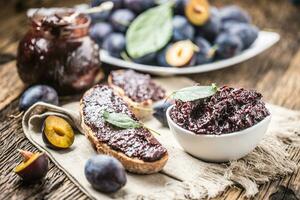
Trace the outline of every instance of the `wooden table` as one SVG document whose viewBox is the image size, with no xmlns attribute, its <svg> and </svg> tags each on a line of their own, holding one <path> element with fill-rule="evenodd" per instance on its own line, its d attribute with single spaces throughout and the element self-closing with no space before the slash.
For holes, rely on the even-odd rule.
<svg viewBox="0 0 300 200">
<path fill-rule="evenodd" d="M 300 109 L 300 9 L 293 6 L 286 0 L 268 1 L 270 0 L 245 0 L 237 2 L 232 0 L 215 1 L 211 2 L 216 5 L 222 5 L 234 2 L 240 5 L 251 13 L 254 23 L 261 28 L 274 30 L 281 34 L 281 40 L 276 46 L 264 53 L 238 66 L 233 67 L 213 72 L 189 76 L 190 78 L 203 84 L 215 82 L 220 85 L 225 84 L 250 88 L 254 88 L 263 93 L 266 101 L 293 109 Z M 9 116 L 19 114 L 18 107 L 18 99 L 25 87 L 18 77 L 16 70 L 15 56 L 18 41 L 27 29 L 25 16 L 24 12 L 16 13 L 12 4 L 13 1 L 1 1 L 0 6 L 1 10 L 0 15 L 0 147 L 1 151 L 0 158 L 0 199 L 84 199 L 88 198 L 52 163 L 51 163 L 49 172 L 45 180 L 35 184 L 28 185 L 24 185 L 16 175 L 11 172 L 20 158 L 16 151 L 17 147 L 29 150 L 37 150 L 22 134 L 21 118 L 14 118 Z M 261 186 L 259 194 L 254 199 L 300 199 L 300 172 L 299 170 L 288 176 Z M 217 199 L 242 199 L 244 191 L 240 187 L 230 188 L 220 195 Z M 69 6 L 82 1 L 75 0 L 63 1 L 45 1 L 44 6 Z M 300 146 L 291 148 L 291 157 L 299 163 L 300 159 Z"/>
</svg>

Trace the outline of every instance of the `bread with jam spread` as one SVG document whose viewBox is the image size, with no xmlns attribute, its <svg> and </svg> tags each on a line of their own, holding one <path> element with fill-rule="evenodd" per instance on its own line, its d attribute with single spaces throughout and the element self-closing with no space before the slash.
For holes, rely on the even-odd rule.
<svg viewBox="0 0 300 200">
<path fill-rule="evenodd" d="M 85 93 L 80 102 L 80 107 L 82 119 L 82 126 L 86 135 L 96 150 L 97 152 L 113 156 L 119 160 L 124 165 L 125 169 L 131 172 L 141 174 L 151 174 L 160 171 L 166 163 L 168 159 L 168 155 L 167 151 L 152 134 L 149 130 L 143 127 L 126 129 L 119 128 L 105 121 L 102 115 L 104 111 L 111 112 L 122 113 L 127 115 L 137 121 L 137 119 L 125 101 L 110 87 L 106 85 L 96 85 Z"/>
<path fill-rule="evenodd" d="M 152 113 L 152 105 L 153 103 L 162 99 L 165 97 L 165 90 L 159 86 L 152 80 L 150 75 L 146 74 L 138 73 L 132 70 L 115 70 L 117 71 L 112 71 L 108 77 L 108 83 L 124 100 L 129 105 L 131 110 L 135 114 L 138 119 L 142 119 L 149 118 Z"/>
</svg>

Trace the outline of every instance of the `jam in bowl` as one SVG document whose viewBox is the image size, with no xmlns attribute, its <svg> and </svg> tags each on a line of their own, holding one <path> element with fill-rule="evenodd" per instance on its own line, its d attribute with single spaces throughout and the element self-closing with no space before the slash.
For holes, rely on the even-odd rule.
<svg viewBox="0 0 300 200">
<path fill-rule="evenodd" d="M 52 9 L 51 10 L 43 9 L 31 13 L 29 17 L 31 23 L 31 27 L 20 42 L 18 47 L 17 64 L 18 71 L 20 78 L 28 85 L 39 83 L 51 85 L 61 94 L 69 94 L 81 92 L 89 88 L 103 78 L 103 74 L 100 68 L 100 64 L 99 51 L 98 47 L 90 37 L 88 33 L 91 20 L 89 16 L 84 14 L 79 14 L 72 18 L 73 9 Z"/>
<path fill-rule="evenodd" d="M 254 91 L 246 90 L 242 88 L 232 88 L 225 86 L 218 89 L 215 94 L 206 98 L 189 101 L 184 102 L 176 99 L 175 104 L 168 108 L 166 115 L 169 126 L 176 139 L 185 151 L 196 157 L 206 161 L 215 162 L 226 162 L 232 160 L 236 160 L 243 157 L 252 151 L 263 137 L 271 120 L 271 116 L 264 103 L 261 99 L 262 95 Z"/>
</svg>

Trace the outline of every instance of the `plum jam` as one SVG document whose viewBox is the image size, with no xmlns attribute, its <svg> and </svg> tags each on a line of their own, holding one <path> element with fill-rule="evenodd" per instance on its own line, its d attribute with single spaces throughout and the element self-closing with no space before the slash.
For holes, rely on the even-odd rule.
<svg viewBox="0 0 300 200">
<path fill-rule="evenodd" d="M 212 96 L 207 98 L 188 102 L 183 102 L 179 100 L 176 100 L 175 105 L 170 112 L 170 116 L 175 123 L 184 128 L 197 134 L 204 134 L 215 135 L 226 134 L 242 130 L 251 127 L 264 119 L 270 114 L 262 100 L 262 95 L 255 91 L 251 91 L 241 88 L 236 89 L 231 87 L 223 86 Z"/>
<path fill-rule="evenodd" d="M 156 101 L 163 99 L 165 96 L 165 90 L 159 86 L 152 80 L 150 75 L 138 73 L 132 70 L 124 70 L 122 74 L 118 71 L 111 71 L 112 83 L 115 85 L 123 89 L 125 93 L 125 95 L 129 97 L 131 99 L 136 102 L 141 102 L 149 100 Z"/>
<path fill-rule="evenodd" d="M 71 10 L 65 9 L 61 9 L 56 11 L 42 13 L 38 12 L 30 16 L 31 27 L 20 42 L 18 49 L 17 61 L 18 73 L 22 80 L 27 84 L 32 84 L 41 83 L 51 85 L 61 94 L 70 94 L 80 92 L 90 87 L 103 78 L 100 68 L 99 48 L 89 36 L 88 32 L 91 19 L 85 14 L 71 15 L 75 13 Z"/>
</svg>

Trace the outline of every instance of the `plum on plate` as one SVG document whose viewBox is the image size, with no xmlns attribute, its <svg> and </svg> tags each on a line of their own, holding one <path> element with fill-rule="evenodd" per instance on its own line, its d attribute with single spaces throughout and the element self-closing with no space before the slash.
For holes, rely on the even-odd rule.
<svg viewBox="0 0 300 200">
<path fill-rule="evenodd" d="M 251 24 L 239 23 L 235 23 L 237 24 L 232 25 L 228 30 L 229 33 L 237 35 L 241 40 L 243 44 L 243 49 L 246 49 L 250 47 L 256 39 L 258 36 L 259 31 L 257 27 Z"/>
<path fill-rule="evenodd" d="M 103 49 L 105 50 L 112 56 L 119 58 L 121 57 L 121 53 L 125 51 L 125 47 L 126 41 L 125 36 L 121 33 L 110 33 L 104 40 L 102 46 Z"/>
<path fill-rule="evenodd" d="M 243 45 L 241 39 L 236 35 L 225 32 L 223 33 L 221 33 L 217 38 L 215 43 L 217 46 L 217 57 L 223 59 L 232 57 L 236 55 L 242 51 L 243 47 Z"/>
<path fill-rule="evenodd" d="M 39 101 L 56 105 L 58 105 L 59 102 L 58 95 L 55 89 L 49 86 L 45 85 L 36 85 L 27 89 L 22 95 L 19 102 L 19 109 L 22 110 L 26 110 L 31 106 Z"/>
<path fill-rule="evenodd" d="M 18 150 L 22 156 L 23 158 L 23 162 L 18 165 L 14 168 L 14 172 L 20 176 L 24 181 L 29 182 L 30 182 L 41 179 L 41 178 L 45 177 L 48 171 L 48 163 L 49 163 L 47 155 L 44 153 L 33 153 L 28 151 L 22 150 Z"/>
<path fill-rule="evenodd" d="M 188 19 L 193 25 L 200 26 L 204 24 L 209 20 L 210 14 L 210 6 L 207 0 L 189 0 L 186 6 L 185 7 L 185 14 Z"/>
<path fill-rule="evenodd" d="M 104 39 L 110 34 L 113 32 L 113 27 L 108 23 L 104 22 L 100 22 L 95 24 L 90 28 L 90 35 L 93 40 L 101 47 Z"/>
<path fill-rule="evenodd" d="M 221 20 L 218 9 L 215 7 L 211 7 L 210 12 L 210 17 L 208 21 L 202 26 L 201 25 L 198 29 L 198 34 L 202 36 L 211 42 L 213 42 L 219 33 L 220 33 L 222 25 Z"/>
<path fill-rule="evenodd" d="M 155 6 L 156 4 L 155 0 L 124 0 L 124 6 L 129 9 L 138 14 L 150 8 Z"/>
<path fill-rule="evenodd" d="M 153 115 L 163 126 L 168 127 L 168 124 L 166 114 L 167 109 L 172 105 L 172 103 L 168 101 L 167 101 L 164 100 L 160 101 L 154 104 L 153 108 L 154 112 Z"/>
<path fill-rule="evenodd" d="M 175 15 L 172 22 L 173 26 L 173 41 L 188 40 L 193 40 L 195 33 L 194 27 L 192 26 L 184 16 L 179 15 Z"/>
<path fill-rule="evenodd" d="M 185 9 L 186 6 L 189 0 L 175 0 L 174 11 L 174 13 L 180 15 L 184 15 Z"/>
<path fill-rule="evenodd" d="M 110 193 L 118 191 L 121 188 L 126 184 L 127 180 L 125 170 L 123 166 L 118 160 L 113 157 L 105 155 L 97 155 L 92 157 L 86 162 L 84 171 L 86 177 L 88 181 L 92 186 L 95 189 L 105 193 Z"/>
<path fill-rule="evenodd" d="M 133 59 L 134 62 L 142 64 L 153 64 L 155 61 L 156 56 L 156 52 L 152 52 L 154 53 L 150 53 L 146 55 L 139 58 L 137 58 Z"/>
<path fill-rule="evenodd" d="M 208 63 L 212 61 L 214 56 L 215 51 L 214 49 L 206 39 L 200 36 L 199 36 L 195 38 L 195 44 L 199 49 L 196 53 L 196 64 L 199 65 Z"/>
<path fill-rule="evenodd" d="M 166 55 L 167 51 L 172 45 L 171 43 L 170 45 L 168 45 L 157 53 L 156 60 L 156 61 L 159 66 L 166 67 L 172 67 L 167 63 L 166 59 Z"/>
<path fill-rule="evenodd" d="M 226 6 L 220 9 L 220 13 L 221 19 L 223 23 L 227 21 L 235 21 L 245 23 L 250 23 L 251 21 L 251 19 L 247 12 L 242 9 L 238 6 L 234 5 L 229 5 L 231 6 Z"/>
<path fill-rule="evenodd" d="M 173 67 L 178 67 L 193 66 L 196 62 L 196 57 L 195 55 L 196 47 L 191 41 L 187 40 L 182 40 L 184 41 L 179 41 L 170 46 L 167 50 L 166 55 L 166 60 L 169 65 Z"/>
<path fill-rule="evenodd" d="M 68 148 L 73 144 L 74 140 L 74 132 L 72 126 L 64 119 L 60 117 L 56 116 L 48 116 L 45 120 L 42 129 L 42 136 L 43 140 L 48 147 L 56 149 L 64 149 Z"/>
<path fill-rule="evenodd" d="M 117 9 L 119 10 L 115 10 L 110 17 L 110 21 L 112 25 L 113 26 L 115 31 L 120 32 L 126 32 L 127 29 L 132 21 L 134 20 L 135 16 L 135 15 L 131 10 L 127 9 Z"/>
</svg>

